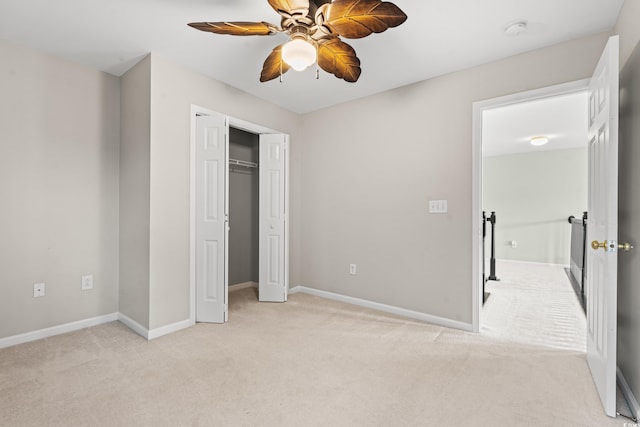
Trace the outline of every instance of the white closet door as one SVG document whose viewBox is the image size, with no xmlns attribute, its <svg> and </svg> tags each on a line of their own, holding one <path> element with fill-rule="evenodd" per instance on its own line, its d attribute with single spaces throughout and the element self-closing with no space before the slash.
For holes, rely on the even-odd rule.
<svg viewBox="0 0 640 427">
<path fill-rule="evenodd" d="M 587 230 L 589 243 L 595 242 L 587 247 L 587 358 L 592 375 L 606 413 L 612 417 L 616 417 L 616 359 L 617 327 L 617 248 L 618 208 L 618 101 L 619 57 L 618 36 L 610 38 L 591 80 L 589 90 L 589 156 L 588 221 Z"/>
<path fill-rule="evenodd" d="M 259 301 L 282 302 L 287 300 L 288 280 L 288 179 L 286 173 L 288 169 L 287 135 L 277 134 L 262 134 L 260 138 L 260 160 L 259 169 L 260 173 L 259 254 Z"/>
<path fill-rule="evenodd" d="M 227 256 L 228 216 L 226 199 L 227 177 L 227 121 L 225 116 L 198 116 L 196 127 L 196 251 L 196 321 L 203 322 L 224 323 L 226 319 L 227 301 L 227 277 L 226 264 Z"/>
</svg>

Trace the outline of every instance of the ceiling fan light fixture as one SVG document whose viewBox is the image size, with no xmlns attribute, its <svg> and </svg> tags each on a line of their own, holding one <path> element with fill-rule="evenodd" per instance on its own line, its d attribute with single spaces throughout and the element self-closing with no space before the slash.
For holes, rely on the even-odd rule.
<svg viewBox="0 0 640 427">
<path fill-rule="evenodd" d="M 403 24 L 407 20 L 407 16 L 396 4 L 383 0 L 267 0 L 269 5 L 281 16 L 280 26 L 263 21 L 257 22 L 236 21 L 198 22 L 188 23 L 189 26 L 200 31 L 237 36 L 270 36 L 281 33 L 290 35 L 289 41 L 274 48 L 265 60 L 260 76 L 260 82 L 267 82 L 282 76 L 290 69 L 301 71 L 317 62 L 316 77 L 321 69 L 349 83 L 356 83 L 361 73 L 360 60 L 352 46 L 341 39 L 359 39 Z"/>
<path fill-rule="evenodd" d="M 300 72 L 317 61 L 317 54 L 315 46 L 308 41 L 307 41 L 305 36 L 301 36 L 294 34 L 289 42 L 283 45 L 282 50 L 282 60 L 295 70 Z"/>
</svg>

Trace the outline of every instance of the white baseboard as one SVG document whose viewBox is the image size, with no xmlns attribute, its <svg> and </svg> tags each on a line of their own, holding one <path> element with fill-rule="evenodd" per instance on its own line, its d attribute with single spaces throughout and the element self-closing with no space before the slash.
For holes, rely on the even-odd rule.
<svg viewBox="0 0 640 427">
<path fill-rule="evenodd" d="M 82 320 L 0 339 L 0 348 L 7 347 L 57 335 L 118 320 L 144 338 L 150 340 L 193 326 L 195 322 L 190 319 L 183 320 L 172 324 L 150 330 L 129 317 L 121 313 L 112 313 L 110 314 Z M 297 286 L 288 290 L 290 295 L 300 292 L 347 303 L 418 320 L 441 326 L 468 331 L 472 331 L 472 325 L 470 324 L 388 305 L 303 286 Z M 235 286 L 251 287 L 255 286 L 255 282 L 248 282 Z"/>
<path fill-rule="evenodd" d="M 182 321 L 149 330 L 137 322 L 129 317 L 121 313 L 118 313 L 118 320 L 122 323 L 147 340 L 151 340 L 192 326 L 195 324 L 190 318 Z"/>
<path fill-rule="evenodd" d="M 566 264 L 561 264 L 549 263 L 530 261 L 517 260 L 509 259 L 497 259 L 495 260 L 499 262 L 510 263 L 517 263 L 534 265 L 545 266 L 551 266 L 555 267 L 570 268 L 570 265 Z M 484 260 L 489 261 L 489 257 Z"/>
<path fill-rule="evenodd" d="M 640 406 L 637 400 L 628 384 L 621 371 L 619 367 L 617 369 L 617 378 L 621 391 L 625 398 L 631 410 L 634 417 L 638 418 L 640 411 Z"/>
<path fill-rule="evenodd" d="M 0 349 L 62 334 L 114 321 L 119 321 L 144 338 L 150 340 L 183 329 L 193 326 L 194 322 L 189 319 L 172 324 L 150 330 L 144 327 L 137 322 L 122 313 L 112 313 L 109 314 L 81 320 L 12 336 L 0 338 Z"/>
<path fill-rule="evenodd" d="M 118 320 L 118 313 L 112 313 L 110 314 L 104 315 L 91 318 L 68 323 L 51 327 L 25 333 L 4 338 L 0 338 L 0 348 L 4 348 L 20 344 L 54 336 L 110 322 Z"/>
<path fill-rule="evenodd" d="M 149 331 L 148 329 L 129 317 L 121 313 L 118 313 L 118 320 L 126 326 L 135 332 L 139 335 L 146 339 L 149 339 Z"/>
<path fill-rule="evenodd" d="M 150 340 L 184 329 L 194 326 L 195 322 L 190 319 L 186 319 L 175 323 L 149 330 L 147 338 Z"/>
<path fill-rule="evenodd" d="M 304 293 L 355 305 L 397 315 L 418 320 L 437 325 L 472 332 L 472 324 L 457 321 L 406 309 L 366 300 L 303 286 L 296 286 L 289 289 L 289 295 L 297 293 Z"/>
</svg>

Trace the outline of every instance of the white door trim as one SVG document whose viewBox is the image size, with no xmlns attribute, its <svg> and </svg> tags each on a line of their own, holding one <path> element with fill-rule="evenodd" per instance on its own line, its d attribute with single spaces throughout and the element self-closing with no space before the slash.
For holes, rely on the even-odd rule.
<svg viewBox="0 0 640 427">
<path fill-rule="evenodd" d="M 196 255 L 195 250 L 196 232 L 195 221 L 194 221 L 196 209 L 196 176 L 195 172 L 196 156 L 196 115 L 222 115 L 227 117 L 229 126 L 256 134 L 273 133 L 286 134 L 288 139 L 288 134 L 283 132 L 237 118 L 231 117 L 225 114 L 203 107 L 191 103 L 190 112 L 190 123 L 191 127 L 190 144 L 190 196 L 189 229 L 190 273 L 189 281 L 190 283 L 190 320 L 194 325 L 196 321 Z M 286 165 L 288 177 L 289 165 Z M 288 275 L 288 270 L 284 273 Z"/>
<path fill-rule="evenodd" d="M 471 215 L 472 221 L 472 323 L 473 331 L 477 333 L 480 331 L 480 315 L 482 300 L 481 291 L 482 293 L 482 253 L 481 249 L 482 241 L 482 123 L 483 110 L 516 104 L 524 102 L 588 91 L 590 78 L 576 81 L 504 96 L 472 103 L 472 211 Z"/>
</svg>

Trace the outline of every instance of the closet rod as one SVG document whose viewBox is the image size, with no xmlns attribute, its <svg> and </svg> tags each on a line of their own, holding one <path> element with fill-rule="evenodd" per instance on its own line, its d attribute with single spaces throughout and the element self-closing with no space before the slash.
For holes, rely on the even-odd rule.
<svg viewBox="0 0 640 427">
<path fill-rule="evenodd" d="M 229 164 L 251 168 L 258 168 L 258 164 L 254 162 L 247 161 L 234 159 L 230 158 L 229 160 Z"/>
</svg>

